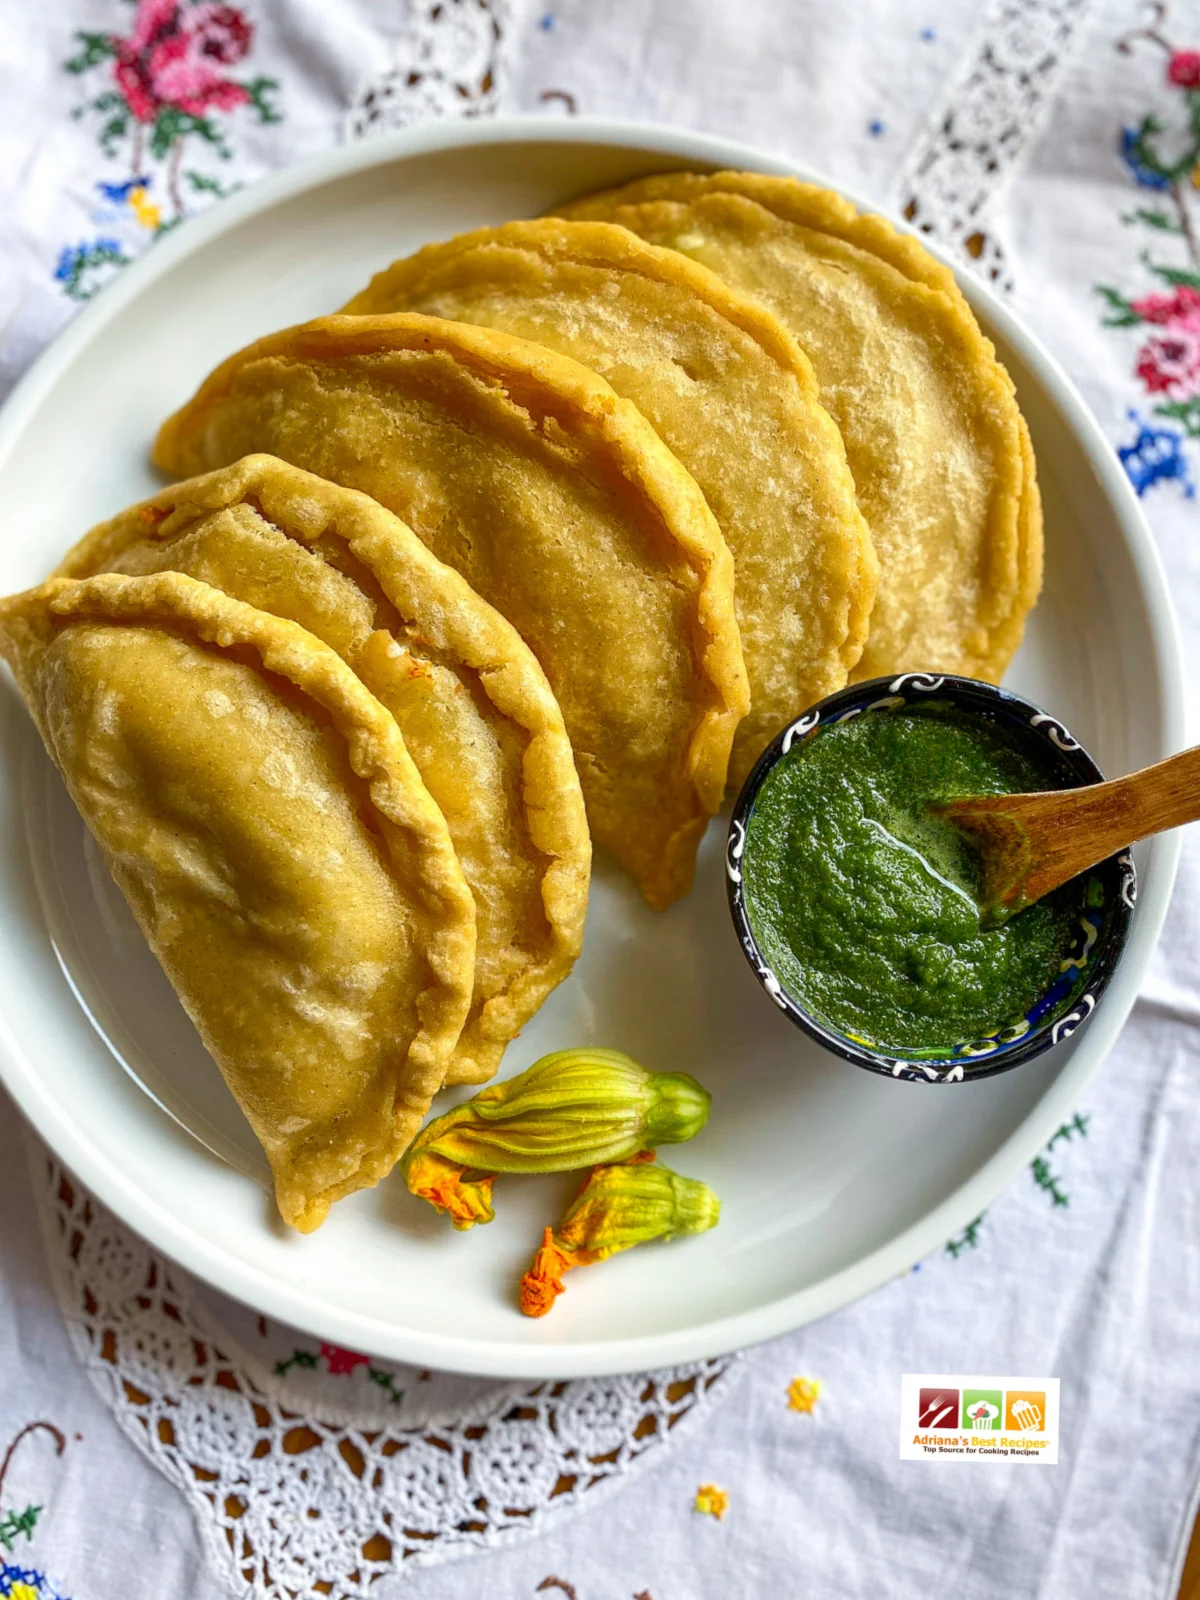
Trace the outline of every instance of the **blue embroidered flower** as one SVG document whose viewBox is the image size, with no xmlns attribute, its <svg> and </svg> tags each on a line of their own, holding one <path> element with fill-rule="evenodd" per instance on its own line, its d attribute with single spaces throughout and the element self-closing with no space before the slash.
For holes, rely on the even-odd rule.
<svg viewBox="0 0 1200 1600">
<path fill-rule="evenodd" d="M 1127 415 L 1139 427 L 1133 444 L 1118 447 L 1118 455 L 1139 497 L 1155 484 L 1165 480 L 1175 480 L 1181 485 L 1185 498 L 1195 498 L 1195 486 L 1192 481 L 1188 462 L 1183 450 L 1184 436 L 1174 429 L 1153 426 L 1144 422 L 1136 411 L 1132 410 Z"/>
<path fill-rule="evenodd" d="M 98 182 L 96 186 L 102 196 L 115 204 L 122 204 L 126 202 L 134 190 L 139 188 L 149 189 L 152 179 L 144 175 L 133 177 L 121 183 Z"/>
<path fill-rule="evenodd" d="M 1164 192 L 1170 188 L 1170 180 L 1166 174 L 1147 164 L 1144 153 L 1145 127 L 1136 128 L 1127 126 L 1122 129 L 1120 147 L 1121 155 L 1135 181 L 1140 187 Z"/>
<path fill-rule="evenodd" d="M 129 259 L 118 239 L 103 237 L 87 243 L 62 248 L 53 274 L 71 298 L 81 301 L 89 299 L 100 288 L 100 283 L 88 281 L 95 269 L 107 266 L 119 266 L 128 264 Z"/>
<path fill-rule="evenodd" d="M 879 137 L 883 135 L 886 130 L 886 126 L 884 122 L 877 118 L 873 118 L 868 124 L 867 132 L 873 137 Z"/>
</svg>

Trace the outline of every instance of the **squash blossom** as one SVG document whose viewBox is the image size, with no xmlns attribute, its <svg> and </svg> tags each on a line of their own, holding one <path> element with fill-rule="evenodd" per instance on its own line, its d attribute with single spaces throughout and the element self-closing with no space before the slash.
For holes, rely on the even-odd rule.
<svg viewBox="0 0 1200 1600">
<path fill-rule="evenodd" d="M 468 1101 L 428 1124 L 412 1143 L 401 1167 L 410 1191 L 448 1214 L 458 1230 L 492 1220 L 491 1192 L 495 1174 L 543 1174 L 621 1162 L 657 1145 L 687 1141 L 700 1131 L 707 1121 L 711 1097 L 692 1077 L 683 1073 L 651 1073 L 625 1054 L 613 1050 L 582 1048 L 550 1053 L 515 1078 L 488 1087 Z"/>
<path fill-rule="evenodd" d="M 678 1175 L 663 1165 L 636 1161 L 628 1164 L 597 1167 L 586 1180 L 579 1194 L 556 1229 L 547 1228 L 532 1266 L 520 1281 L 520 1308 L 528 1317 L 545 1315 L 563 1290 L 562 1275 L 571 1268 L 599 1261 L 638 1244 L 707 1231 L 719 1222 L 720 1201 L 704 1183 Z"/>
</svg>

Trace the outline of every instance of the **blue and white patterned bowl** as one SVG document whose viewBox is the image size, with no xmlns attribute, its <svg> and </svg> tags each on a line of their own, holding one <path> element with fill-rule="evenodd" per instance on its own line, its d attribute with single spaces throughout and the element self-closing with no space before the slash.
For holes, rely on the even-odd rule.
<svg viewBox="0 0 1200 1600">
<path fill-rule="evenodd" d="M 1069 789 L 1103 780 L 1096 763 L 1060 722 L 1014 694 L 978 680 L 914 673 L 853 684 L 815 704 L 776 737 L 755 764 L 734 806 L 726 852 L 727 885 L 730 908 L 741 947 L 766 993 L 790 1020 L 831 1051 L 860 1066 L 888 1076 L 922 1082 L 954 1083 L 990 1076 L 1028 1060 L 1071 1036 L 1093 1013 L 1125 947 L 1136 898 L 1136 871 L 1128 850 L 1113 856 L 1091 869 L 1081 890 L 1078 940 L 1064 960 L 1059 977 L 1023 1018 L 993 1035 L 959 1042 L 947 1049 L 883 1053 L 843 1032 L 805 1007 L 776 976 L 753 934 L 746 908 L 741 862 L 756 797 L 767 774 L 798 739 L 818 738 L 826 727 L 866 710 L 885 712 L 917 700 L 939 699 L 1000 726 L 1045 758 L 1055 786 Z"/>
</svg>

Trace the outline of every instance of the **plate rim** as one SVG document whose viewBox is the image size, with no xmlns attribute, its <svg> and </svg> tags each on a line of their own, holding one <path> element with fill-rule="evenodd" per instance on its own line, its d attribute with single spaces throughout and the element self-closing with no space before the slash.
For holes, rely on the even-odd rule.
<svg viewBox="0 0 1200 1600">
<path fill-rule="evenodd" d="M 1180 839 L 1177 832 L 1156 838 L 1126 953 L 1105 998 L 1063 1071 L 1004 1143 L 962 1184 L 911 1227 L 847 1267 L 764 1305 L 675 1330 L 615 1340 L 519 1345 L 406 1329 L 335 1305 L 235 1258 L 154 1201 L 47 1093 L 0 1011 L 0 1081 L 47 1146 L 101 1202 L 156 1249 L 217 1290 L 312 1335 L 401 1362 L 485 1377 L 558 1379 L 635 1372 L 703 1360 L 772 1338 L 840 1309 L 903 1274 L 995 1200 L 1066 1116 L 1113 1046 L 1132 1008 L 1165 919 L 1178 867 Z M 0 472 L 44 395 L 110 320 L 179 262 L 253 216 L 337 178 L 444 150 L 505 143 L 598 144 L 707 165 L 797 175 L 842 193 L 861 209 L 883 216 L 950 268 L 967 299 L 1017 351 L 1067 420 L 1121 528 L 1145 601 L 1158 670 L 1165 753 L 1183 746 L 1187 734 L 1180 637 L 1164 569 L 1141 506 L 1098 422 L 1055 358 L 989 287 L 963 273 L 932 241 L 862 196 L 802 165 L 738 141 L 655 122 L 522 115 L 426 124 L 310 155 L 228 197 L 154 246 L 103 289 L 40 353 L 0 407 Z"/>
</svg>

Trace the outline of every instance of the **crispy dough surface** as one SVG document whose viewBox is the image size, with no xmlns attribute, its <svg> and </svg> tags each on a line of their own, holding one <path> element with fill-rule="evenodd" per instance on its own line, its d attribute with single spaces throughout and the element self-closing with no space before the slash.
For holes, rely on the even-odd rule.
<svg viewBox="0 0 1200 1600">
<path fill-rule="evenodd" d="M 838 194 L 792 179 L 747 173 L 683 174 L 654 177 L 560 208 L 563 216 L 617 222 L 652 242 L 690 254 L 772 311 L 794 334 L 814 364 L 823 401 L 841 430 L 858 493 L 880 560 L 880 583 L 866 647 L 854 679 L 908 669 L 936 669 L 998 679 L 1016 648 L 1041 570 L 1041 521 L 1030 451 L 1010 381 L 946 269 L 881 218 L 862 215 Z"/>
<path fill-rule="evenodd" d="M 647 244 L 625 229 L 606 224 L 541 219 L 484 229 L 426 248 L 382 271 L 343 310 L 351 315 L 414 311 L 501 329 L 552 348 L 593 369 L 636 406 L 695 479 L 720 524 L 735 561 L 737 614 L 750 687 L 751 709 L 738 728 L 728 777 L 738 787 L 764 746 L 798 711 L 842 686 L 861 655 L 875 589 L 876 563 L 838 431 L 821 404 L 810 363 L 782 324 L 689 257 Z"/>
<path fill-rule="evenodd" d="M 579 784 L 561 713 L 537 661 L 510 624 L 476 594 L 458 573 L 438 561 L 403 523 L 363 494 L 335 486 L 272 457 L 259 455 L 170 488 L 91 531 L 66 557 L 57 575 L 82 578 L 103 570 L 139 574 L 175 570 L 299 624 L 337 651 L 395 718 L 428 790 L 444 815 L 477 910 L 475 989 L 466 1025 L 447 1068 L 447 1084 L 485 1082 L 496 1070 L 505 1047 L 570 969 L 581 947 L 590 868 L 590 842 Z"/>
<path fill-rule="evenodd" d="M 690 886 L 698 840 L 722 798 L 734 729 L 748 706 L 745 674 L 734 611 L 732 558 L 702 494 L 638 412 L 593 373 L 551 351 L 497 332 L 415 315 L 328 318 L 263 339 L 225 362 L 159 433 L 154 460 L 170 473 L 188 475 L 262 448 L 335 482 L 364 490 L 401 517 L 427 545 L 513 623 L 539 660 L 562 708 L 595 837 L 632 873 L 650 905 L 664 907 Z"/>
<path fill-rule="evenodd" d="M 48 748 L 144 933 L 269 1156 L 281 1216 L 303 1232 L 319 1226 L 333 1201 L 384 1177 L 412 1139 L 440 1083 L 470 1002 L 475 938 L 473 904 L 441 814 L 423 785 L 393 720 L 336 654 L 303 629 L 175 572 L 152 576 L 58 580 L 0 603 L 0 642 Z"/>
</svg>

